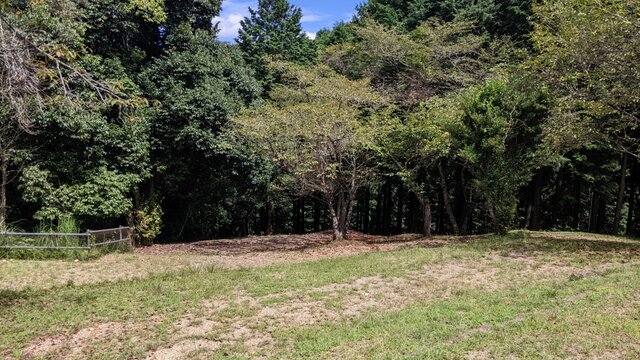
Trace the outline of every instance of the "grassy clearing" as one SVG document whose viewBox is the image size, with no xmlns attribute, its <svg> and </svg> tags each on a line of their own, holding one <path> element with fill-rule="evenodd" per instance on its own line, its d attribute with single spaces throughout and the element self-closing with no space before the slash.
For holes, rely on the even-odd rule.
<svg viewBox="0 0 640 360">
<path fill-rule="evenodd" d="M 265 357 L 282 358 L 414 358 L 569 357 L 638 358 L 640 347 L 640 243 L 619 239 L 554 239 L 538 234 L 519 233 L 504 237 L 489 237 L 467 242 L 454 242 L 442 248 L 414 248 L 301 263 L 231 270 L 214 267 L 170 272 L 170 262 L 163 265 L 167 273 L 150 275 L 146 278 L 95 284 L 59 286 L 51 289 L 0 290 L 0 355 L 7 357 L 127 358 L 148 356 L 158 358 L 179 356 L 213 358 L 229 355 L 241 358 Z M 14 279 L 20 263 L 11 262 Z M 138 258 L 128 254 L 130 262 Z"/>
</svg>

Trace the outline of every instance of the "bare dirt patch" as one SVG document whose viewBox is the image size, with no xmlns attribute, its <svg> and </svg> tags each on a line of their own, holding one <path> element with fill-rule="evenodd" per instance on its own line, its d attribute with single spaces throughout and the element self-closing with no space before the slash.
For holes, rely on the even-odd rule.
<svg viewBox="0 0 640 360">
<path fill-rule="evenodd" d="M 458 292 L 470 290 L 498 291 L 509 287 L 566 277 L 575 274 L 590 276 L 622 266 L 637 265 L 634 261 L 623 264 L 608 264 L 596 263 L 577 266 L 558 258 L 550 259 L 539 253 L 516 254 L 500 252 L 490 252 L 476 258 L 452 258 L 442 263 L 430 264 L 399 277 L 367 276 L 343 283 L 331 284 L 311 289 L 290 290 L 258 297 L 239 291 L 228 300 L 214 299 L 207 300 L 194 312 L 186 314 L 172 325 L 170 336 L 171 342 L 147 354 L 147 359 L 175 359 L 218 351 L 224 346 L 239 347 L 250 358 L 264 357 L 276 345 L 274 333 L 280 330 L 310 326 L 329 322 L 352 321 L 369 312 L 392 311 L 399 310 L 415 302 L 429 302 L 457 296 Z M 448 238 L 425 240 L 409 236 L 392 241 L 388 238 L 362 236 L 359 241 L 353 240 L 305 247 L 301 250 L 263 251 L 243 253 L 248 245 L 242 241 L 255 242 L 257 239 L 241 240 L 240 250 L 229 250 L 229 245 L 224 245 L 221 250 L 212 250 L 213 246 L 208 246 L 206 251 L 220 251 L 216 254 L 184 253 L 183 247 L 159 255 L 141 252 L 128 256 L 164 259 L 176 256 L 188 260 L 191 267 L 214 265 L 228 267 L 262 266 L 286 262 L 298 262 L 410 247 L 441 247 L 451 242 Z M 82 329 L 76 333 L 51 336 L 34 340 L 25 352 L 25 357 L 81 358 L 83 354 L 102 348 L 117 339 L 133 337 L 154 321 L 145 321 L 141 323 L 104 323 Z M 480 332 L 491 331 L 486 327 L 482 326 L 478 329 L 461 334 L 451 341 L 456 342 Z M 470 358 L 483 358 L 485 353 L 470 354 Z M 285 273 L 274 273 L 275 277 L 285 277 Z M 119 255 L 106 257 L 107 261 Z M 363 349 L 372 344 L 363 343 Z"/>
<path fill-rule="evenodd" d="M 37 339 L 27 346 L 23 355 L 24 358 L 36 358 L 40 357 L 76 359 L 77 358 L 83 358 L 84 351 L 91 345 L 107 342 L 113 345 L 118 343 L 116 340 L 126 336 L 134 336 L 140 333 L 150 326 L 160 323 L 160 318 L 151 318 L 143 323 L 125 322 L 127 323 L 115 322 L 108 322 L 99 324 L 81 329 L 73 334 L 60 334 Z"/>
<path fill-rule="evenodd" d="M 457 291 L 475 290 L 496 291 L 532 281 L 543 281 L 572 273 L 581 269 L 568 265 L 538 263 L 535 258 L 509 258 L 496 255 L 476 260 L 457 260 L 437 265 L 428 265 L 419 270 L 407 272 L 406 276 L 385 278 L 380 276 L 363 277 L 347 283 L 332 284 L 302 291 L 293 290 L 255 298 L 245 293 L 238 293 L 231 303 L 217 302 L 215 306 L 204 305 L 210 309 L 203 317 L 203 322 L 193 322 L 194 315 L 188 315 L 176 324 L 175 338 L 181 343 L 192 341 L 189 337 L 215 334 L 215 338 L 225 344 L 240 344 L 250 358 L 267 351 L 275 344 L 274 332 L 279 330 L 310 326 L 328 322 L 352 321 L 369 312 L 396 311 L 416 302 L 430 302 L 456 296 Z M 223 321 L 210 321 L 219 317 L 219 311 L 238 305 L 251 308 L 253 315 L 232 317 Z M 455 342 L 478 333 L 491 331 L 491 326 L 483 325 L 451 340 Z M 284 301 L 270 302 L 275 298 L 284 298 Z"/>
<path fill-rule="evenodd" d="M 413 234 L 406 234 L 389 237 L 363 234 L 356 232 L 351 232 L 348 240 L 333 243 L 330 231 L 300 235 L 288 235 L 256 236 L 234 239 L 209 240 L 185 244 L 175 244 L 157 245 L 135 249 L 136 253 L 149 254 L 161 254 L 178 253 L 220 255 L 235 255 L 252 254 L 266 252 L 300 252 L 304 250 L 321 247 L 332 243 L 332 248 L 341 248 L 352 246 L 361 247 L 369 249 L 376 249 L 378 245 L 409 243 L 420 239 L 421 235 Z M 434 240 L 430 242 L 434 246 L 443 246 L 442 241 Z"/>
<path fill-rule="evenodd" d="M 441 247 L 451 242 L 451 238 L 443 238 L 424 239 L 415 234 L 410 234 L 388 237 L 367 235 L 353 232 L 349 241 L 332 242 L 331 234 L 325 232 L 305 235 L 285 235 L 204 241 L 190 244 L 155 245 L 150 247 L 136 249 L 133 254 L 111 254 L 92 261 L 44 261 L 0 260 L 0 272 L 3 276 L 0 280 L 0 289 L 19 291 L 29 288 L 44 289 L 71 283 L 76 285 L 142 278 L 154 274 L 212 267 L 230 269 L 262 267 L 286 263 L 297 263 L 337 257 L 347 257 L 359 254 L 413 247 Z"/>
</svg>

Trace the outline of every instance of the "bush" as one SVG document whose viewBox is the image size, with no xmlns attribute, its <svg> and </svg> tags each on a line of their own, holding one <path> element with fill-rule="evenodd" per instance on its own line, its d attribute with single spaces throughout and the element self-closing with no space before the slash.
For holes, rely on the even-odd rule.
<svg viewBox="0 0 640 360">
<path fill-rule="evenodd" d="M 161 232 L 163 211 L 158 203 L 149 203 L 144 205 L 142 209 L 135 212 L 135 220 L 134 218 L 136 242 L 139 245 L 148 246 L 153 245 L 154 241 Z"/>
</svg>

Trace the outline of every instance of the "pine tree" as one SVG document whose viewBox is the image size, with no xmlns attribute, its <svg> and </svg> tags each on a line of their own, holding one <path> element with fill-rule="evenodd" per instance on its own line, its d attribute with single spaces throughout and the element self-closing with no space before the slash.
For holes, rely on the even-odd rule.
<svg viewBox="0 0 640 360">
<path fill-rule="evenodd" d="M 304 34 L 301 26 L 302 12 L 300 8 L 292 5 L 286 0 L 259 0 L 257 10 L 249 8 L 250 16 L 245 18 L 241 23 L 241 27 L 237 41 L 240 48 L 244 53 L 246 61 L 257 70 L 259 78 L 264 80 L 268 77 L 265 65 L 265 59 L 282 60 L 294 62 L 300 64 L 311 64 L 315 62 L 316 54 L 315 43 Z"/>
</svg>

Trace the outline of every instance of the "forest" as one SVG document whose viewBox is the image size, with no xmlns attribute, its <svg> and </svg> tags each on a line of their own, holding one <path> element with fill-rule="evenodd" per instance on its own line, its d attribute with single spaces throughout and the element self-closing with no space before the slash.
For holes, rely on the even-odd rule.
<svg viewBox="0 0 640 360">
<path fill-rule="evenodd" d="M 579 231 L 640 237 L 640 3 L 636 0 L 367 0 L 358 6 L 353 18 L 308 38 L 301 27 L 302 9 L 283 0 L 261 0 L 243 21 L 236 43 L 221 42 L 214 18 L 221 12 L 222 0 L 2 0 L 0 10 L 0 229 L 29 230 L 70 221 L 79 229 L 135 225 L 139 245 L 273 234 L 300 234 L 330 230 L 335 240 L 348 238 L 351 231 L 382 235 L 409 233 L 462 235 L 506 232 L 513 229 Z"/>
</svg>

